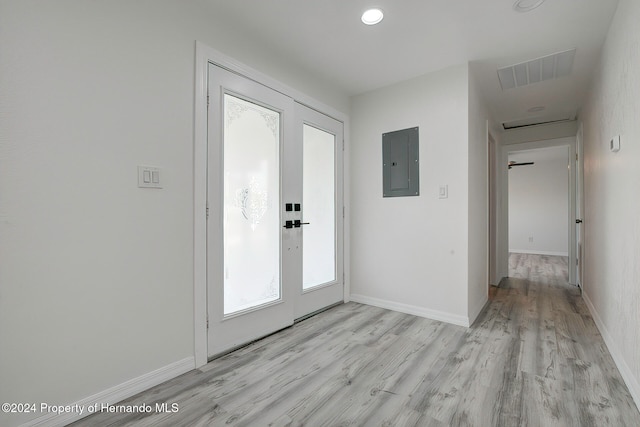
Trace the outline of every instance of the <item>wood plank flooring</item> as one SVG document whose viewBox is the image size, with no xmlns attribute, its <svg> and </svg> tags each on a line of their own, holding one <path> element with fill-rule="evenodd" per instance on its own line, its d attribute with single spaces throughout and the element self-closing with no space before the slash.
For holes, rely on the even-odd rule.
<svg viewBox="0 0 640 427">
<path fill-rule="evenodd" d="M 172 413 L 118 414 L 100 413 L 76 422 L 74 426 L 477 426 L 640 426 L 640 415 L 580 295 L 579 289 L 567 284 L 567 258 L 513 254 L 510 258 L 510 277 L 490 292 L 490 303 L 470 329 L 355 303 L 341 305 L 209 363 L 205 366 L 124 401 L 119 405 L 177 403 L 180 411 Z"/>
</svg>

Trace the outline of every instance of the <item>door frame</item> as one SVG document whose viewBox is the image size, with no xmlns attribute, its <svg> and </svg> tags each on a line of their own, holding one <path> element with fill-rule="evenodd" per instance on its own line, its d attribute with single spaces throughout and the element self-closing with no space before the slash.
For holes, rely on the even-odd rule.
<svg viewBox="0 0 640 427">
<path fill-rule="evenodd" d="M 488 281 L 488 288 L 492 285 L 497 286 L 499 282 L 497 261 L 498 243 L 498 186 L 497 182 L 498 173 L 497 162 L 499 155 L 499 146 L 489 127 L 489 124 L 487 120 L 487 149 L 488 159 L 487 170 L 488 174 L 487 183 L 487 192 L 488 208 L 487 217 L 489 222 L 487 227 L 488 239 L 487 243 L 488 263 L 487 273 Z"/>
<path fill-rule="evenodd" d="M 194 192 L 193 196 L 194 222 L 194 277 L 193 286 L 194 308 L 194 351 L 195 369 L 204 365 L 208 362 L 207 337 L 207 210 L 212 207 L 207 206 L 208 130 L 207 103 L 209 62 L 214 64 L 271 88 L 288 96 L 298 102 L 333 118 L 343 123 L 344 152 L 343 163 L 343 203 L 345 212 L 344 217 L 343 259 L 344 265 L 344 301 L 348 303 L 350 294 L 349 275 L 349 196 L 348 192 L 349 186 L 349 120 L 347 115 L 252 68 L 196 40 L 195 47 L 194 140 Z"/>
<path fill-rule="evenodd" d="M 501 207 L 502 212 L 498 226 L 500 232 L 506 239 L 506 245 L 502 245 L 500 249 L 499 256 L 501 265 L 508 265 L 509 249 L 508 245 L 509 225 L 509 215 L 508 208 L 509 202 L 508 179 L 508 170 L 507 166 L 509 153 L 514 152 L 553 147 L 568 147 L 568 177 L 569 181 L 568 194 L 568 254 L 569 260 L 568 265 L 569 283 L 576 286 L 576 229 L 575 225 L 576 215 L 576 175 L 575 171 L 576 165 L 576 136 L 570 136 L 553 139 L 502 145 L 500 148 L 500 157 L 498 167 L 498 172 L 501 176 L 500 182 L 501 187 L 500 191 L 503 203 Z M 508 269 L 505 273 L 505 278 L 508 274 Z M 571 142 L 562 140 L 568 140 L 571 139 Z"/>
</svg>

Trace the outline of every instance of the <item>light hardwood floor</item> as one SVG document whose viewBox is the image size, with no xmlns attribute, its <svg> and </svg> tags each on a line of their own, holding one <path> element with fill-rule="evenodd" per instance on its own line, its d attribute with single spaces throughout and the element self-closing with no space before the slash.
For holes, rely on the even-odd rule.
<svg viewBox="0 0 640 427">
<path fill-rule="evenodd" d="M 178 413 L 122 414 L 97 414 L 79 421 L 73 426 L 370 426 L 640 426 L 640 415 L 577 289 L 567 284 L 566 258 L 513 254 L 510 258 L 511 277 L 492 290 L 490 304 L 470 329 L 355 303 L 341 305 L 209 363 L 205 366 L 120 403 L 126 405 L 178 403 Z"/>
</svg>

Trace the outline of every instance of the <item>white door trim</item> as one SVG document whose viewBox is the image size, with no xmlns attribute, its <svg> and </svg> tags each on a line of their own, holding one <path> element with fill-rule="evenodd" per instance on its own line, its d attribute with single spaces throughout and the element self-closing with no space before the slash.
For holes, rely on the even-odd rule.
<svg viewBox="0 0 640 427">
<path fill-rule="evenodd" d="M 349 132 L 349 121 L 347 115 L 308 96 L 200 42 L 196 41 L 194 110 L 195 114 L 194 123 L 194 320 L 194 355 L 196 368 L 207 364 L 207 219 L 206 215 L 207 205 L 207 100 L 208 64 L 212 63 L 267 86 L 292 98 L 296 101 L 344 123 L 345 144 L 343 181 L 345 210 L 344 235 L 344 252 L 345 278 L 344 289 L 345 301 L 349 301 L 350 294 L 348 261 L 349 247 L 348 195 L 349 183 L 348 172 L 349 150 L 348 136 Z"/>
</svg>

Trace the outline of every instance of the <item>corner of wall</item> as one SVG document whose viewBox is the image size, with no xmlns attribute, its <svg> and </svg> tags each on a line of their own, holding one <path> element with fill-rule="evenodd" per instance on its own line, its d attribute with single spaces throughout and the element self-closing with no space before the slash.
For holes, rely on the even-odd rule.
<svg viewBox="0 0 640 427">
<path fill-rule="evenodd" d="M 467 264 L 467 314 L 471 324 L 488 300 L 489 268 L 488 245 L 488 228 L 489 224 L 488 211 L 488 142 L 489 112 L 478 88 L 473 66 L 468 63 L 467 121 L 468 125 L 468 186 L 467 247 L 468 253 Z"/>
</svg>

